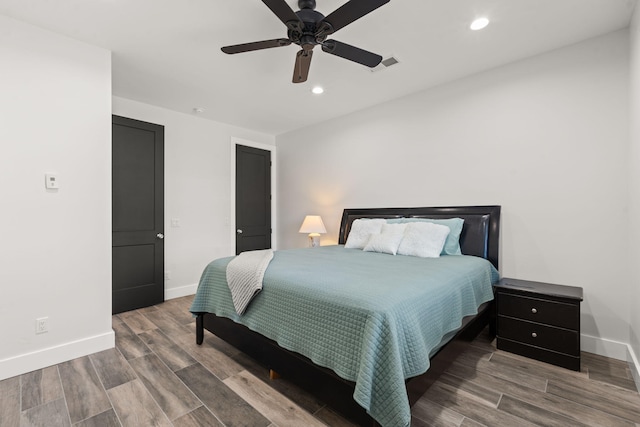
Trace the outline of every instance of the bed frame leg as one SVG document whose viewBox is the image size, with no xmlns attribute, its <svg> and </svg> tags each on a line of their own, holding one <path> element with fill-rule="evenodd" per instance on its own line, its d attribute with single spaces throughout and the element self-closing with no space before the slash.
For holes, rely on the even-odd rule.
<svg viewBox="0 0 640 427">
<path fill-rule="evenodd" d="M 203 342 L 204 337 L 203 314 L 198 314 L 196 318 L 196 344 L 200 346 Z"/>
<path fill-rule="evenodd" d="M 271 369 L 270 368 L 269 375 L 270 380 L 276 380 L 280 378 L 280 374 L 277 372 Z"/>
</svg>

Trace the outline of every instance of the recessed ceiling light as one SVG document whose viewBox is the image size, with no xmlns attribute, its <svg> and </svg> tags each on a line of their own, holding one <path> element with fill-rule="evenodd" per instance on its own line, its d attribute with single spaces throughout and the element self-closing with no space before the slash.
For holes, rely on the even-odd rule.
<svg viewBox="0 0 640 427">
<path fill-rule="evenodd" d="M 479 30 L 484 28 L 489 24 L 489 20 L 485 17 L 475 19 L 471 24 L 470 27 L 471 30 Z"/>
<path fill-rule="evenodd" d="M 325 91 L 324 90 L 323 88 L 319 86 L 314 86 L 312 90 L 312 93 L 317 94 L 321 94 Z"/>
</svg>

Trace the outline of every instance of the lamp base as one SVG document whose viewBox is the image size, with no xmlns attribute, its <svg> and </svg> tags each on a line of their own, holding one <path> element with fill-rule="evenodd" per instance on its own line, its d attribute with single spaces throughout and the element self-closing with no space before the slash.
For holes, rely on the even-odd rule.
<svg viewBox="0 0 640 427">
<path fill-rule="evenodd" d="M 313 233 L 309 234 L 309 246 L 312 247 L 319 247 L 320 245 L 320 234 L 318 233 Z"/>
</svg>

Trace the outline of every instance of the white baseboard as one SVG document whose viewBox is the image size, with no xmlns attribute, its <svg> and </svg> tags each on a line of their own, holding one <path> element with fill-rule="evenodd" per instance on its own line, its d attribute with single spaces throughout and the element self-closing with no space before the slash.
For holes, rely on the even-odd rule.
<svg viewBox="0 0 640 427">
<path fill-rule="evenodd" d="M 115 347 L 115 334 L 112 330 L 106 333 L 63 344 L 0 360 L 0 380 L 8 378 L 50 366 L 111 348 Z"/>
<path fill-rule="evenodd" d="M 629 360 L 628 359 L 629 344 L 601 338 L 581 334 L 581 350 L 587 352 L 597 354 L 603 356 L 625 361 Z"/>
<path fill-rule="evenodd" d="M 581 350 L 587 352 L 624 361 L 628 363 L 636 385 L 636 387 L 640 392 L 640 363 L 630 344 L 595 337 L 587 335 L 581 335 Z"/>
<path fill-rule="evenodd" d="M 195 295 L 198 285 L 198 283 L 174 288 L 165 289 L 165 300 L 168 300 L 177 298 L 190 295 Z"/>
<path fill-rule="evenodd" d="M 640 392 L 640 364 L 637 356 L 630 345 L 628 345 L 628 353 L 627 358 L 628 364 L 636 385 L 636 389 Z"/>
</svg>

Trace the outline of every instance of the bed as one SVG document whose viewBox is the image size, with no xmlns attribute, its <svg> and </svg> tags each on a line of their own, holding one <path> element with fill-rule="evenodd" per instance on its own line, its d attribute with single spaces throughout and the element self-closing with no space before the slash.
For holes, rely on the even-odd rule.
<svg viewBox="0 0 640 427">
<path fill-rule="evenodd" d="M 205 328 L 271 369 L 312 392 L 344 416 L 361 425 L 403 426 L 410 424 L 410 408 L 468 341 L 489 323 L 493 293 L 490 285 L 497 280 L 500 206 L 476 206 L 469 207 L 345 209 L 340 227 L 339 246 L 276 251 L 264 277 L 264 288 L 253 300 L 242 317 L 235 312 L 224 273 L 231 257 L 213 261 L 205 270 L 191 310 L 196 316 L 196 342 L 201 345 Z M 464 222 L 459 239 L 461 253 L 468 256 L 446 256 L 430 259 L 406 256 L 397 256 L 344 248 L 355 220 L 363 218 L 384 219 L 389 222 L 403 222 L 430 219 L 462 218 Z"/>
</svg>

